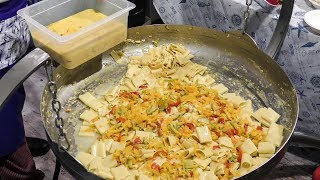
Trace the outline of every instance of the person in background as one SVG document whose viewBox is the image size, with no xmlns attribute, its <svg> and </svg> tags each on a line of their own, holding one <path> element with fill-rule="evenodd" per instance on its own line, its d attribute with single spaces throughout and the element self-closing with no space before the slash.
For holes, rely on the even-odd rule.
<svg viewBox="0 0 320 180">
<path fill-rule="evenodd" d="M 32 154 L 36 156 L 45 154 L 49 149 L 45 141 L 37 138 L 26 138 L 23 123 L 22 115 L 21 113 L 23 108 L 25 97 L 25 92 L 23 86 L 21 86 L 0 112 L 0 179 L 31 179 L 35 180 L 44 178 L 44 173 L 36 169 Z M 27 0 L 0 0 L 0 80 L 4 75 L 28 50 L 31 39 L 27 24 L 22 18 L 17 16 L 16 12 L 27 5 Z M 37 147 L 43 147 L 45 150 Z M 39 151 L 44 150 L 44 153 Z"/>
</svg>

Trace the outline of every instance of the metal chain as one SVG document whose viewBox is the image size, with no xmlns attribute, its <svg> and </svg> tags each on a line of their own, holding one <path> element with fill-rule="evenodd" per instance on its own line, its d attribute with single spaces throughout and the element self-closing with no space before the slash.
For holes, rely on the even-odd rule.
<svg viewBox="0 0 320 180">
<path fill-rule="evenodd" d="M 247 30 L 248 25 L 248 21 L 250 14 L 250 7 L 252 3 L 252 0 L 246 0 L 246 9 L 244 13 L 244 21 L 243 34 L 245 34 Z"/>
<path fill-rule="evenodd" d="M 58 149 L 61 151 L 69 150 L 70 146 L 69 142 L 66 137 L 66 135 L 63 129 L 64 125 L 64 121 L 62 117 L 60 116 L 61 104 L 59 100 L 57 98 L 57 86 L 53 76 L 53 64 L 51 59 L 47 61 L 45 65 L 46 74 L 48 79 L 48 87 L 49 91 L 52 96 L 52 103 L 51 101 L 52 109 L 55 114 L 55 125 L 57 128 L 59 132 L 58 145 Z"/>
</svg>

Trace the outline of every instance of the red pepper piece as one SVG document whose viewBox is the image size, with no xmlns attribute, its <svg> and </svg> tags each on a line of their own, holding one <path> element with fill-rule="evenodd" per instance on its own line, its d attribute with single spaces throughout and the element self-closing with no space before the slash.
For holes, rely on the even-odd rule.
<svg viewBox="0 0 320 180">
<path fill-rule="evenodd" d="M 119 142 L 120 142 L 122 138 L 122 134 L 120 133 L 117 139 Z"/>
<path fill-rule="evenodd" d="M 172 113 L 171 112 L 172 107 L 176 107 L 180 105 L 181 103 L 181 101 L 179 100 L 176 102 L 170 103 L 166 109 L 167 114 L 168 113 Z"/>
<path fill-rule="evenodd" d="M 148 85 L 146 84 L 142 85 L 140 85 L 139 88 L 142 89 L 148 88 Z"/>
<path fill-rule="evenodd" d="M 114 115 L 116 111 L 116 106 L 114 105 L 109 113 L 110 114 Z"/>
<path fill-rule="evenodd" d="M 220 149 L 220 146 L 216 145 L 218 146 L 213 146 L 213 150 Z"/>
<path fill-rule="evenodd" d="M 168 106 L 166 109 L 166 113 L 168 114 L 171 113 L 171 106 Z"/>
<path fill-rule="evenodd" d="M 220 117 L 217 115 L 211 115 L 209 118 L 212 122 L 214 119 Z"/>
<path fill-rule="evenodd" d="M 240 162 L 241 162 L 243 152 L 242 151 L 239 147 L 237 150 L 238 150 L 238 156 L 237 161 Z"/>
<path fill-rule="evenodd" d="M 194 124 L 190 123 L 185 123 L 185 124 L 190 130 L 194 131 L 195 127 Z"/>
<path fill-rule="evenodd" d="M 157 164 L 156 163 L 152 163 L 151 168 L 155 170 L 160 171 L 161 167 Z"/>
<path fill-rule="evenodd" d="M 249 132 L 248 131 L 248 124 L 244 124 L 245 133 Z"/>
<path fill-rule="evenodd" d="M 227 169 L 229 169 L 230 168 L 230 164 L 228 159 L 225 164 Z"/>
<path fill-rule="evenodd" d="M 131 92 L 130 93 L 130 94 L 139 96 L 139 93 L 135 91 Z"/>
<path fill-rule="evenodd" d="M 181 103 L 181 101 L 179 100 L 176 102 L 170 103 L 169 106 L 176 107 L 180 105 Z"/>
<path fill-rule="evenodd" d="M 138 137 L 134 140 L 134 144 L 141 144 L 142 142 L 140 138 Z"/>
<path fill-rule="evenodd" d="M 238 135 L 238 131 L 236 129 L 232 129 L 231 132 L 233 135 Z"/>
<path fill-rule="evenodd" d="M 219 137 L 221 136 L 221 133 L 216 131 L 212 131 Z"/>
<path fill-rule="evenodd" d="M 117 119 L 116 117 L 116 121 L 119 123 L 120 121 L 122 123 L 126 121 L 126 119 L 122 117 L 118 117 Z"/>
<path fill-rule="evenodd" d="M 219 124 L 224 124 L 225 122 L 226 121 L 222 118 L 219 118 L 218 121 Z"/>
</svg>

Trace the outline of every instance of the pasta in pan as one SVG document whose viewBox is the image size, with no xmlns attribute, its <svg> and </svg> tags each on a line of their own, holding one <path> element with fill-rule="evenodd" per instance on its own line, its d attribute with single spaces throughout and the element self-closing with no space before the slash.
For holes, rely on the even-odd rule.
<svg viewBox="0 0 320 180">
<path fill-rule="evenodd" d="M 105 93 L 105 100 L 95 98 L 93 94 L 88 92 L 78 97 L 88 108 L 79 117 L 84 121 L 78 136 L 94 136 L 99 137 L 88 152 L 80 152 L 76 158 L 90 171 L 104 178 L 115 179 L 197 179 L 203 180 L 220 179 L 232 179 L 243 175 L 253 170 L 266 161 L 275 152 L 275 148 L 280 146 L 283 136 L 283 126 L 276 123 L 280 115 L 270 108 L 261 108 L 253 113 L 252 102 L 234 93 L 228 93 L 228 88 L 222 84 L 214 84 L 215 80 L 207 73 L 207 67 L 192 62 L 193 55 L 184 46 L 172 44 L 151 49 L 142 56 L 131 57 L 127 72 L 120 85 Z"/>
</svg>

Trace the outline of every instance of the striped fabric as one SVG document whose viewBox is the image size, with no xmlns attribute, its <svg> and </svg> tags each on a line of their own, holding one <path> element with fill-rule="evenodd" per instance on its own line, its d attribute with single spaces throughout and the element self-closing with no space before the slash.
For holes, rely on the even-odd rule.
<svg viewBox="0 0 320 180">
<path fill-rule="evenodd" d="M 29 149 L 26 143 L 25 143 L 17 149 L 14 153 L 10 154 L 7 156 L 0 158 L 0 179 L 7 180 L 42 180 L 44 177 L 44 173 L 39 170 L 36 169 L 34 161 Z"/>
</svg>

